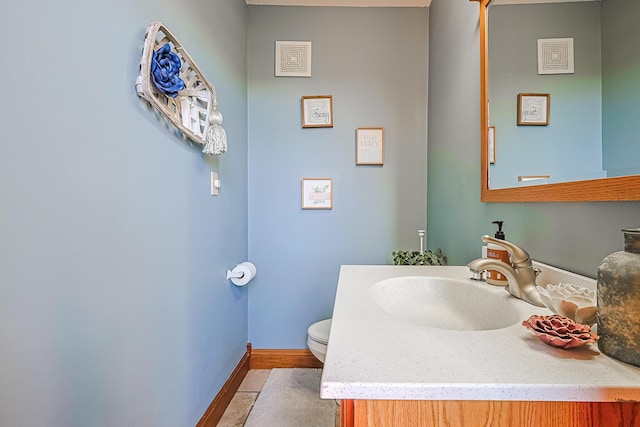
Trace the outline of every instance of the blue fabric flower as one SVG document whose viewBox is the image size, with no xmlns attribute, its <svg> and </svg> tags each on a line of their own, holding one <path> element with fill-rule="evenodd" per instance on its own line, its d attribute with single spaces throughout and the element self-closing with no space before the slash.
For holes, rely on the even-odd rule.
<svg viewBox="0 0 640 427">
<path fill-rule="evenodd" d="M 171 51 L 170 45 L 167 43 L 152 54 L 151 75 L 153 81 L 155 85 L 160 91 L 173 98 L 177 97 L 179 91 L 185 89 L 185 85 L 179 74 L 181 66 L 181 61 L 177 54 Z"/>
</svg>

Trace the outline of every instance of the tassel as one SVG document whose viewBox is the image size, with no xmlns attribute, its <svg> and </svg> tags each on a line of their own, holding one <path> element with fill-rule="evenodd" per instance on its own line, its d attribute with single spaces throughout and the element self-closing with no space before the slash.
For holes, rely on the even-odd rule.
<svg viewBox="0 0 640 427">
<path fill-rule="evenodd" d="M 214 107 L 209 118 L 210 125 L 206 137 L 206 144 L 202 151 L 203 153 L 211 155 L 219 155 L 224 154 L 227 150 L 227 140 L 225 131 L 221 125 L 222 121 L 222 114 Z"/>
</svg>

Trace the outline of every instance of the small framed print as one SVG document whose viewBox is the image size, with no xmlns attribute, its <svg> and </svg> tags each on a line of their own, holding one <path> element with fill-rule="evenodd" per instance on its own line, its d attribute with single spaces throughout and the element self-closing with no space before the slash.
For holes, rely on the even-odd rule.
<svg viewBox="0 0 640 427">
<path fill-rule="evenodd" d="M 488 138 L 487 142 L 488 158 L 490 164 L 496 164 L 496 126 L 489 126 L 488 131 Z"/>
<path fill-rule="evenodd" d="M 312 43 L 307 41 L 275 41 L 275 77 L 311 77 L 311 51 Z"/>
<path fill-rule="evenodd" d="M 332 190 L 333 192 L 332 178 L 302 178 L 302 209 L 332 209 Z"/>
<path fill-rule="evenodd" d="M 553 38 L 551 39 L 537 39 L 538 57 L 538 74 L 574 74 L 574 38 Z"/>
<path fill-rule="evenodd" d="M 364 127 L 356 129 L 356 165 L 384 165 L 384 127 Z"/>
<path fill-rule="evenodd" d="M 532 125 L 545 126 L 549 124 L 550 94 L 542 94 L 520 93 L 517 99 L 517 126 L 528 125 Z"/>
<path fill-rule="evenodd" d="M 333 120 L 332 95 L 322 95 L 320 96 L 303 96 L 301 100 L 302 108 L 302 128 L 327 127 L 333 127 Z"/>
</svg>

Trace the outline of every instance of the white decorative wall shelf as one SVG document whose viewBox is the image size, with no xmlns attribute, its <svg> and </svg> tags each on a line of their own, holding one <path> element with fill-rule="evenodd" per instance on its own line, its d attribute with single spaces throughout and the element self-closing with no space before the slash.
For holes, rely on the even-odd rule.
<svg viewBox="0 0 640 427">
<path fill-rule="evenodd" d="M 217 109 L 216 90 L 207 80 L 181 44 L 162 22 L 156 21 L 147 26 L 140 68 L 140 73 L 136 80 L 136 88 L 138 95 L 147 101 L 156 109 L 166 116 L 185 136 L 197 143 L 204 145 L 203 153 L 216 155 L 223 154 L 227 149 L 226 134 L 221 125 L 223 117 Z M 157 82 L 160 76 L 167 77 L 169 81 L 179 83 L 171 86 L 168 93 L 165 86 Z M 157 78 L 152 77 L 152 72 L 156 72 Z M 171 73 L 172 66 L 175 76 Z M 160 53 L 166 54 L 160 58 Z M 174 59 L 179 58 L 179 63 Z"/>
</svg>

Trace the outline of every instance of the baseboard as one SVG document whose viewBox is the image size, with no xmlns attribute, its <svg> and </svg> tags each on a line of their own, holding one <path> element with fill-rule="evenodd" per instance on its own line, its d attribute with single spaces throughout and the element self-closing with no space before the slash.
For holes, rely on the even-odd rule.
<svg viewBox="0 0 640 427">
<path fill-rule="evenodd" d="M 296 368 L 322 368 L 323 364 L 313 356 L 310 350 L 306 349 L 302 350 L 292 349 L 254 349 L 251 351 L 250 364 L 250 369 Z"/>
<path fill-rule="evenodd" d="M 236 367 L 215 398 L 203 415 L 196 427 L 216 427 L 233 397 L 239 388 L 243 380 L 247 374 L 250 368 L 250 363 L 252 351 L 250 342 L 248 343 L 246 352 L 239 362 Z"/>
<path fill-rule="evenodd" d="M 252 349 L 251 343 L 248 343 L 246 352 L 218 394 L 202 416 L 196 427 L 216 427 L 233 397 L 238 390 L 243 380 L 250 369 L 296 368 L 322 368 L 323 364 L 314 357 L 310 350 L 268 349 Z"/>
</svg>

